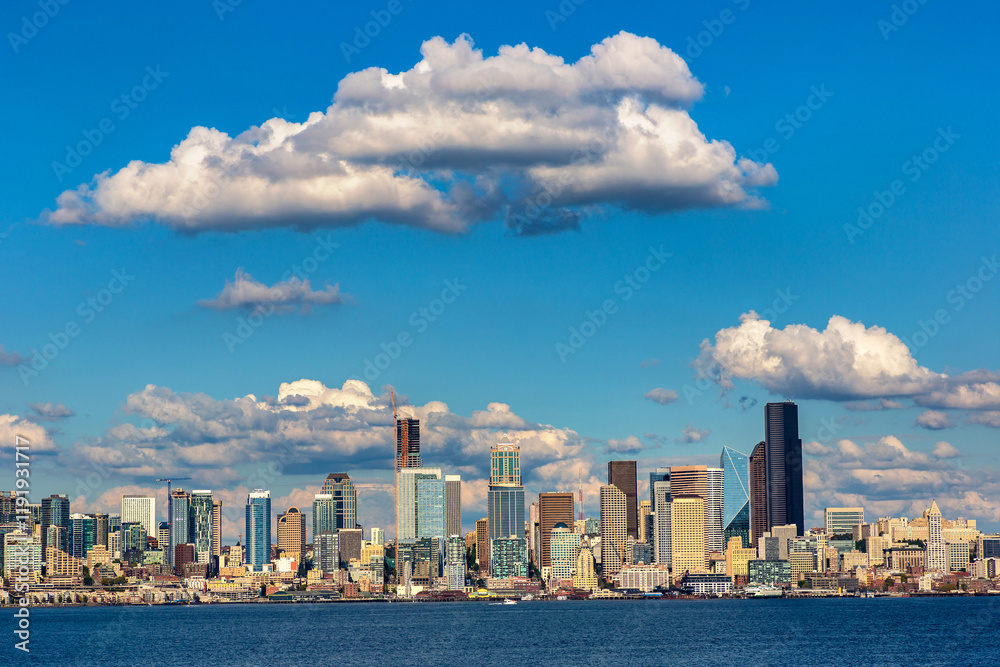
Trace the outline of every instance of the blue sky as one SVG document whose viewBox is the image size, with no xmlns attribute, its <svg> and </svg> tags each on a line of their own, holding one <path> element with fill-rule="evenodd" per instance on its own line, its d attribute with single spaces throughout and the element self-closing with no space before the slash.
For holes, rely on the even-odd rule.
<svg viewBox="0 0 1000 667">
<path fill-rule="evenodd" d="M 178 420 L 152 407 L 124 409 L 127 399 L 149 385 L 224 402 L 244 395 L 278 396 L 280 383 L 309 378 L 338 389 L 403 332 L 414 340 L 370 385 L 376 397 L 391 383 L 416 407 L 442 400 L 451 414 L 470 417 L 493 401 L 577 444 L 538 455 L 538 464 L 564 464 L 563 474 L 529 478 L 529 493 L 571 483 L 580 468 L 596 484 L 615 445 L 652 466 L 671 461 L 717 461 L 723 444 L 748 452 L 763 435 L 762 403 L 787 397 L 799 400 L 803 440 L 814 441 L 811 510 L 833 503 L 866 502 L 873 516 L 891 511 L 915 515 L 936 494 L 944 512 L 1000 526 L 1000 476 L 993 470 L 1000 406 L 990 397 L 1000 364 L 1000 280 L 989 280 L 997 247 L 998 169 L 993 90 L 1000 54 L 988 27 L 998 19 L 996 6 L 925 3 L 903 21 L 890 3 L 780 6 L 750 1 L 649 5 L 587 1 L 563 16 L 557 2 L 475 6 L 462 3 L 390 3 L 310 4 L 280 11 L 260 3 L 186 2 L 155 9 L 124 2 L 98 13 L 69 2 L 34 33 L 22 21 L 41 10 L 32 2 L 5 2 L 3 59 L 6 174 L 0 185 L 1 274 L 7 287 L 0 346 L 27 359 L 72 322 L 81 332 L 26 386 L 14 361 L 0 367 L 0 412 L 30 425 L 32 403 L 63 404 L 74 416 L 39 421 L 49 440 L 33 493 L 69 492 L 87 508 L 106 503 L 124 488 L 154 488 L 153 475 L 133 468 L 112 429 L 122 423 L 166 429 L 148 453 L 149 467 L 245 495 L 248 471 L 269 451 L 241 449 L 231 475 L 219 478 L 178 430 Z M 237 233 L 211 225 L 185 231 L 151 215 L 135 215 L 126 225 L 52 223 L 58 195 L 135 160 L 161 164 L 196 125 L 235 135 L 277 116 L 298 124 L 328 107 L 343 77 L 373 66 L 403 73 L 421 61 L 421 44 L 437 35 L 452 45 L 464 32 L 487 59 L 503 45 L 526 44 L 573 64 L 620 31 L 652 39 L 681 57 L 704 92 L 678 104 L 707 139 L 729 142 L 737 156 L 773 165 L 777 180 L 743 188 L 768 205 L 636 206 L 600 196 L 568 208 L 580 215 L 578 228 L 527 236 L 514 234 L 497 211 L 453 234 L 402 220 L 343 224 L 324 217 L 268 223 L 248 219 Z M 242 268 L 263 286 L 274 286 L 317 248 L 318 239 L 338 246 L 308 274 L 313 291 L 336 285 L 343 298 L 304 307 L 294 298 L 231 351 L 224 338 L 251 309 L 205 307 Z M 914 361 L 932 375 L 887 382 L 864 363 L 840 377 L 847 360 L 811 359 L 810 336 L 791 324 L 823 331 L 833 315 L 887 332 L 859 334 L 888 368 L 910 360 L 886 336 L 909 340 Z M 783 333 L 778 373 L 708 352 L 699 367 L 724 379 L 693 392 L 701 343 L 740 326 L 740 317 L 753 309 Z M 336 467 L 379 487 L 378 460 L 345 443 L 308 451 L 296 443 L 295 465 L 273 483 L 275 497 L 316 485 Z M 488 454 L 449 457 L 449 446 L 486 447 L 488 427 L 469 423 L 440 440 L 429 461 L 477 478 Z M 618 308 L 580 349 L 561 360 L 557 346 L 609 298 Z M 615 285 L 645 263 L 652 247 L 671 255 L 627 301 Z M 77 307 L 109 286 L 117 269 L 135 277 L 89 322 Z M 439 298 L 449 280 L 464 287 L 424 331 L 410 316 Z M 862 234 L 844 229 L 894 187 L 893 202 Z M 952 384 L 933 397 L 935 383 L 978 370 L 965 384 L 988 398 L 971 400 Z M 81 466 L 115 460 L 94 488 L 78 486 Z M 357 53 L 343 46 L 379 16 L 387 23 Z M 82 141 L 97 145 L 73 167 L 52 166 Z M 857 411 L 845 404 L 883 399 L 899 402 L 899 409 Z M 466 522 L 481 516 L 480 489 L 469 484 Z M 643 397 L 655 387 L 678 392 L 678 400 L 663 405 Z M 979 275 L 982 288 L 959 301 L 952 291 Z M 940 310 L 944 315 L 933 337 L 913 337 Z M 863 457 L 836 448 L 841 438 L 865 447 Z M 118 98 L 145 85 L 133 109 Z M 685 426 L 704 434 L 698 442 L 681 442 Z M 388 521 L 372 499 L 369 524 Z"/>
</svg>

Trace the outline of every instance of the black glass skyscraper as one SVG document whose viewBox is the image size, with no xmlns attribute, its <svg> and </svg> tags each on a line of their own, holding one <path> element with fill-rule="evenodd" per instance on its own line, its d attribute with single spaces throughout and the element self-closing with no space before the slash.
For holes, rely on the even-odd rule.
<svg viewBox="0 0 1000 667">
<path fill-rule="evenodd" d="M 768 403 L 765 407 L 765 459 L 767 502 L 767 515 L 769 527 L 792 524 L 796 524 L 799 536 L 804 534 L 804 511 L 802 473 L 802 442 L 799 437 L 797 405 L 791 401 Z"/>
<path fill-rule="evenodd" d="M 609 461 L 608 466 L 608 483 L 617 487 L 626 496 L 626 512 L 627 534 L 637 540 L 638 536 L 637 474 L 637 466 L 636 461 Z"/>
</svg>

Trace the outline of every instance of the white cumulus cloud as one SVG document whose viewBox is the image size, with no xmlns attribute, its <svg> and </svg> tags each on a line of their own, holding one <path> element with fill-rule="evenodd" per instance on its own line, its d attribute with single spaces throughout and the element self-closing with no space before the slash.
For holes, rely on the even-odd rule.
<svg viewBox="0 0 1000 667">
<path fill-rule="evenodd" d="M 233 281 L 227 281 L 221 292 L 213 299 L 199 301 L 200 306 L 217 310 L 269 308 L 273 306 L 278 311 L 294 310 L 296 306 L 305 314 L 315 305 L 341 304 L 351 297 L 340 292 L 339 284 L 327 285 L 322 289 L 313 290 L 309 280 L 293 276 L 269 286 L 253 279 L 252 275 L 238 268 Z"/>
<path fill-rule="evenodd" d="M 676 390 L 670 390 L 658 387 L 657 387 L 644 394 L 644 398 L 659 404 L 662 405 L 666 405 L 678 401 L 678 394 Z"/>
</svg>

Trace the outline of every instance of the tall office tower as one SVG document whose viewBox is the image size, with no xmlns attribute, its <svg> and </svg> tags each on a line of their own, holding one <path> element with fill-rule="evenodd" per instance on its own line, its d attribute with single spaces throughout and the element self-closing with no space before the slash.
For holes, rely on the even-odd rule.
<svg viewBox="0 0 1000 667">
<path fill-rule="evenodd" d="M 489 536 L 491 540 L 503 537 L 524 537 L 525 510 L 524 487 L 520 486 L 499 486 L 488 488 L 488 518 Z"/>
<path fill-rule="evenodd" d="M 490 477 L 489 486 L 521 486 L 520 456 L 519 447 L 510 440 L 505 433 L 495 446 L 491 448 L 490 456 L 491 460 Z"/>
<path fill-rule="evenodd" d="M 277 543 L 279 551 L 283 551 L 286 557 L 293 557 L 297 560 L 301 559 L 305 551 L 306 532 L 305 517 L 298 508 L 293 506 L 279 516 L 277 524 Z"/>
<path fill-rule="evenodd" d="M 401 540 L 413 540 L 417 538 L 419 529 L 418 524 L 419 513 L 418 502 L 419 498 L 417 485 L 419 480 L 440 480 L 443 487 L 442 472 L 440 468 L 405 467 L 396 474 L 396 512 L 397 532 L 396 537 L 397 543 Z M 427 517 L 430 518 L 432 510 L 428 509 Z M 432 494 L 431 490 L 427 489 L 424 494 Z M 443 506 L 441 514 L 443 522 Z"/>
<path fill-rule="evenodd" d="M 72 551 L 69 545 L 69 535 L 67 529 L 56 525 L 50 525 L 47 530 L 46 542 L 48 548 L 52 548 L 68 554 Z M 6 528 L 0 527 L 0 532 L 3 532 Z"/>
<path fill-rule="evenodd" d="M 341 529 L 337 532 L 339 540 L 339 548 L 341 559 L 344 563 L 348 563 L 352 560 L 356 560 L 360 559 L 363 540 L 362 529 Z"/>
<path fill-rule="evenodd" d="M 189 541 L 194 545 L 195 557 L 195 562 L 202 564 L 211 562 L 213 541 L 213 498 L 211 490 L 192 490 L 190 498 L 190 536 Z"/>
<path fill-rule="evenodd" d="M 109 533 L 113 533 L 119 531 L 122 523 L 121 519 L 121 515 L 112 513 L 108 515 Z"/>
<path fill-rule="evenodd" d="M 313 554 L 312 569 L 326 573 L 338 570 L 340 566 L 339 545 L 339 537 L 336 533 L 329 531 L 323 531 L 313 536 Z"/>
<path fill-rule="evenodd" d="M 607 580 L 619 572 L 623 567 L 629 564 L 630 557 L 627 541 L 629 536 L 627 531 L 628 504 L 626 495 L 614 485 L 605 485 L 600 487 L 600 511 L 601 559 L 603 575 Z"/>
<path fill-rule="evenodd" d="M 134 555 L 138 557 L 142 552 L 147 550 L 147 538 L 145 526 L 138 522 L 127 522 L 121 527 L 123 557 L 130 552 Z"/>
<path fill-rule="evenodd" d="M 650 472 L 650 487 L 649 485 L 650 497 L 651 511 L 655 512 L 654 488 L 655 482 L 669 482 L 670 478 L 670 467 L 657 467 L 654 471 Z"/>
<path fill-rule="evenodd" d="M 768 403 L 765 407 L 765 461 L 767 496 L 767 513 L 769 527 L 796 523 L 798 535 L 805 534 L 802 472 L 802 443 L 798 433 L 798 407 L 791 400 L 778 403 Z"/>
<path fill-rule="evenodd" d="M 222 504 L 220 500 L 213 499 L 212 514 L 212 555 L 216 557 L 221 557 L 222 535 Z"/>
<path fill-rule="evenodd" d="M 660 565 L 665 565 L 669 570 L 672 561 L 671 542 L 671 489 L 669 480 L 654 482 L 654 528 L 653 541 L 655 562 Z"/>
<path fill-rule="evenodd" d="M 670 472 L 671 495 L 697 495 L 705 501 L 705 540 L 706 556 L 712 551 L 723 551 L 723 480 L 724 470 L 701 465 L 697 466 L 672 466 Z"/>
<path fill-rule="evenodd" d="M 411 467 L 417 468 L 422 467 L 422 460 L 420 454 L 419 420 L 414 418 L 401 418 L 396 420 L 396 470 Z"/>
<path fill-rule="evenodd" d="M 434 538 L 441 539 L 446 537 L 446 507 L 445 494 L 446 482 L 440 475 L 436 477 L 424 477 L 416 479 L 416 495 L 415 514 L 416 538 Z"/>
<path fill-rule="evenodd" d="M 550 536 L 551 577 L 555 579 L 567 579 L 572 577 L 580 551 L 580 535 L 571 531 L 565 523 L 559 522 L 552 530 Z"/>
<path fill-rule="evenodd" d="M 671 491 L 671 570 L 675 577 L 680 574 L 705 568 L 707 564 L 705 544 L 705 500 L 699 495 L 678 495 Z"/>
<path fill-rule="evenodd" d="M 95 525 L 95 545 L 107 547 L 108 545 L 109 521 L 109 516 L 105 513 L 95 513 L 93 517 Z"/>
<path fill-rule="evenodd" d="M 927 516 L 928 526 L 928 538 L 925 550 L 925 570 L 940 570 L 947 571 L 947 556 L 942 536 L 942 515 L 934 499 Z"/>
<path fill-rule="evenodd" d="M 465 583 L 465 570 L 466 566 L 464 537 L 458 535 L 452 535 L 447 538 L 445 554 L 445 577 L 448 590 L 463 590 Z"/>
<path fill-rule="evenodd" d="M 70 527 L 67 534 L 71 550 L 70 555 L 81 560 L 85 560 L 88 552 L 96 545 L 96 523 L 93 516 L 79 513 L 70 514 Z"/>
<path fill-rule="evenodd" d="M 270 491 L 256 489 L 249 493 L 246 506 L 246 533 L 245 548 L 246 552 L 245 563 L 251 571 L 264 571 L 264 566 L 270 563 L 271 545 L 271 504 Z"/>
<path fill-rule="evenodd" d="M 828 540 L 834 535 L 852 534 L 855 526 L 864 524 L 864 509 L 861 507 L 827 507 L 824 513 L 824 525 L 825 533 Z"/>
<path fill-rule="evenodd" d="M 49 526 L 57 526 L 62 528 L 66 531 L 67 548 L 69 548 L 70 536 L 70 501 L 67 495 L 53 495 L 41 500 L 41 553 L 45 555 L 47 546 L 47 536 Z"/>
<path fill-rule="evenodd" d="M 335 533 L 338 529 L 337 522 L 336 503 L 331 494 L 316 494 L 312 505 L 313 525 L 313 536 L 317 535 L 323 532 L 331 532 Z"/>
<path fill-rule="evenodd" d="M 0 524 L 16 522 L 18 518 L 16 511 L 16 504 L 17 494 L 13 491 L 0 491 Z"/>
<path fill-rule="evenodd" d="M 385 541 L 384 532 L 382 528 L 376 527 L 372 527 L 370 535 L 371 535 L 371 541 L 370 541 L 372 545 L 384 545 Z"/>
<path fill-rule="evenodd" d="M 538 561 L 541 568 L 551 567 L 551 534 L 556 525 L 563 524 L 567 527 L 573 525 L 575 507 L 574 494 L 570 492 L 563 493 L 540 493 L 538 502 L 539 510 L 539 526 L 540 540 Z M 575 554 L 573 559 L 575 563 Z"/>
<path fill-rule="evenodd" d="M 124 495 L 121 501 L 121 517 L 122 523 L 141 523 L 147 531 L 147 536 L 156 537 L 157 527 L 155 509 L 155 498 L 135 495 Z"/>
<path fill-rule="evenodd" d="M 325 480 L 319 494 L 329 495 L 333 497 L 336 519 L 336 529 L 353 529 L 357 527 L 356 512 L 357 504 L 356 489 L 350 477 L 344 473 L 331 473 Z"/>
<path fill-rule="evenodd" d="M 724 544 L 728 547 L 731 537 L 740 537 L 742 548 L 750 548 L 750 469 L 748 456 L 729 447 L 723 447 L 720 459 L 720 468 L 724 469 L 723 530 Z"/>
<path fill-rule="evenodd" d="M 179 487 L 171 492 L 169 505 L 169 518 L 170 526 L 168 550 L 168 563 L 172 566 L 176 565 L 173 560 L 176 545 L 191 543 L 191 530 L 190 517 L 191 513 L 190 494 Z"/>
<path fill-rule="evenodd" d="M 750 479 L 750 523 L 751 545 L 756 546 L 759 540 L 770 528 L 767 517 L 767 495 L 765 457 L 765 444 L 762 440 L 755 446 L 749 459 Z"/>
<path fill-rule="evenodd" d="M 462 535 L 461 504 L 461 475 L 445 475 L 446 528 L 445 535 L 449 537 L 456 535 Z"/>
<path fill-rule="evenodd" d="M 647 500 L 644 500 L 639 503 L 639 519 L 638 523 L 639 539 L 650 544 L 652 543 L 652 533 L 647 532 L 647 519 L 651 513 L 651 501 Z"/>
<path fill-rule="evenodd" d="M 169 564 L 169 558 L 168 554 L 169 548 L 169 540 L 170 526 L 169 522 L 159 522 L 157 525 L 157 532 L 156 536 L 158 549 L 163 551 L 164 555 L 164 563 Z"/>
<path fill-rule="evenodd" d="M 609 461 L 608 466 L 608 484 L 616 487 L 626 496 L 627 528 L 627 535 L 638 540 L 638 513 L 637 490 L 637 468 L 636 461 Z"/>
<path fill-rule="evenodd" d="M 475 529 L 476 541 L 475 545 L 476 551 L 477 561 L 479 565 L 479 578 L 485 578 L 489 573 L 489 557 L 490 555 L 488 517 L 477 520 Z"/>
</svg>

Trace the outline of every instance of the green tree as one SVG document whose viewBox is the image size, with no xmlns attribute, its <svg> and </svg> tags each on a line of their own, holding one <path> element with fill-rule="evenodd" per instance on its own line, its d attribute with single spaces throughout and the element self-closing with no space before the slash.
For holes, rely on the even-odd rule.
<svg viewBox="0 0 1000 667">
<path fill-rule="evenodd" d="M 900 582 L 905 584 L 908 580 L 908 576 L 905 574 L 901 574 L 900 577 Z"/>
<path fill-rule="evenodd" d="M 805 579 L 802 579 L 797 582 L 798 587 L 801 588 L 811 588 L 811 585 L 809 581 Z"/>
<path fill-rule="evenodd" d="M 266 596 L 266 584 L 262 584 L 260 589 L 259 596 L 259 597 L 263 597 Z"/>
<path fill-rule="evenodd" d="M 890 587 L 894 585 L 895 581 L 894 581 L 893 577 L 889 576 L 884 581 L 884 590 L 888 591 Z"/>
<path fill-rule="evenodd" d="M 855 546 L 855 550 L 862 552 L 867 552 L 867 539 L 864 539 L 856 541 Z"/>
<path fill-rule="evenodd" d="M 94 580 L 89 574 L 85 574 L 83 581 L 84 586 L 93 586 L 94 584 Z M 86 573 L 86 569 L 85 567 L 85 571 Z"/>
</svg>

